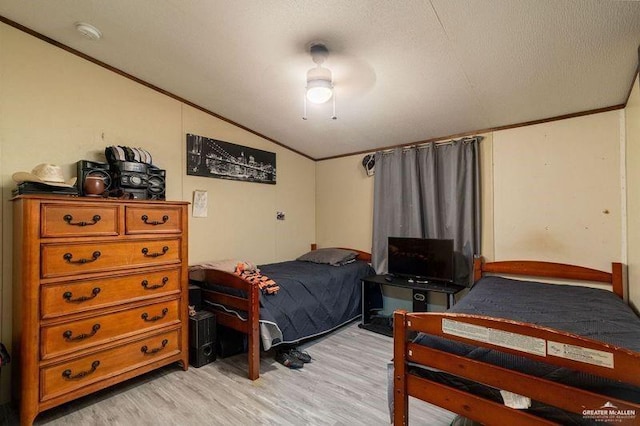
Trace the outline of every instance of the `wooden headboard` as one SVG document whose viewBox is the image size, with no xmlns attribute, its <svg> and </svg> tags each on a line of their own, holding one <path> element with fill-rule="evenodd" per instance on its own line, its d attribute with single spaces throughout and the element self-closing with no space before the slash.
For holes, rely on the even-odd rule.
<svg viewBox="0 0 640 426">
<path fill-rule="evenodd" d="M 485 273 L 496 274 L 502 274 L 522 276 L 554 278 L 582 281 L 604 283 L 612 286 L 612 291 L 621 298 L 623 298 L 623 272 L 622 263 L 612 262 L 612 272 L 608 272 L 579 266 L 558 263 L 538 261 L 509 261 L 489 262 L 485 263 L 483 257 L 477 257 L 474 261 L 474 282 L 478 281 Z"/>
</svg>

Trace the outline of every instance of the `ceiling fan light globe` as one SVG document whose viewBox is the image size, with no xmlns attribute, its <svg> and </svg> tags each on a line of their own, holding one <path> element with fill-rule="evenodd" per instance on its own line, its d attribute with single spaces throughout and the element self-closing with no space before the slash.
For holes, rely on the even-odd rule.
<svg viewBox="0 0 640 426">
<path fill-rule="evenodd" d="M 324 103 L 331 99 L 333 94 L 333 90 L 331 82 L 326 80 L 312 80 L 307 82 L 307 93 L 306 91 L 307 101 L 318 104 Z"/>
</svg>

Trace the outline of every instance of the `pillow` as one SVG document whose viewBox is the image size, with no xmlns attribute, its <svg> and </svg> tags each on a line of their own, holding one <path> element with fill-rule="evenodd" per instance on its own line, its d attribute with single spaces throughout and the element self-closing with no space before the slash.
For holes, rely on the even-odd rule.
<svg viewBox="0 0 640 426">
<path fill-rule="evenodd" d="M 227 259 L 223 260 L 203 262 L 189 267 L 189 279 L 196 281 L 205 281 L 205 269 L 215 269 L 230 273 L 234 273 L 238 263 L 243 263 L 245 270 L 253 270 L 257 269 L 253 263 L 234 259 Z"/>
<path fill-rule="evenodd" d="M 297 258 L 296 260 L 324 264 L 328 264 L 334 266 L 339 266 L 354 260 L 356 258 L 358 253 L 350 250 L 334 248 L 325 248 L 323 249 L 313 250 Z"/>
</svg>

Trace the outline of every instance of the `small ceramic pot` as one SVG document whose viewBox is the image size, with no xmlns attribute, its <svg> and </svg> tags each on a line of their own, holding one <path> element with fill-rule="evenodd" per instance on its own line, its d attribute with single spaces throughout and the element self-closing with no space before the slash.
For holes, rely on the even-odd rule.
<svg viewBox="0 0 640 426">
<path fill-rule="evenodd" d="M 97 176 L 86 176 L 83 187 L 85 195 L 90 196 L 98 196 L 102 195 L 105 189 L 105 182 L 101 177 Z"/>
</svg>

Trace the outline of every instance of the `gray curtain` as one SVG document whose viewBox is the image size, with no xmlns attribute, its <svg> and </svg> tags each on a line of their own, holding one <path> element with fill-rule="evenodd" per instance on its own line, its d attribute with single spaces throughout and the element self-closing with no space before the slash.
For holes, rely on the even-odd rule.
<svg viewBox="0 0 640 426">
<path fill-rule="evenodd" d="M 480 195 L 479 144 L 481 136 L 438 144 L 432 143 L 410 148 L 397 148 L 392 151 L 382 151 L 375 154 L 374 208 L 372 257 L 373 266 L 378 274 L 387 273 L 387 240 L 388 236 L 448 239 L 453 239 L 456 253 L 456 280 L 462 284 L 470 284 L 473 258 L 480 251 Z"/>
</svg>

